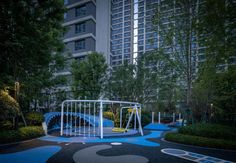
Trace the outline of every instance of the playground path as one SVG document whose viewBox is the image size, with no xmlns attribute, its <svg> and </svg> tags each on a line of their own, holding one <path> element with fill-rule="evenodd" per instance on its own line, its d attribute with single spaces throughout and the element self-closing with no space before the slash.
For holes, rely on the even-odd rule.
<svg viewBox="0 0 236 163">
<path fill-rule="evenodd" d="M 58 141 L 48 141 L 41 139 L 35 139 L 30 141 L 4 146 L 0 146 L 0 162 L 7 162 L 9 163 L 14 162 L 25 163 L 30 162 L 41 163 L 45 161 L 49 163 L 59 162 L 64 162 L 71 163 L 69 162 L 92 163 L 105 163 L 110 162 L 115 163 L 117 162 L 128 163 L 132 162 L 143 163 L 147 162 L 152 163 L 171 163 L 173 162 L 178 163 L 199 162 L 210 163 L 219 162 L 236 161 L 236 151 L 232 151 L 195 147 L 172 143 L 161 140 L 161 134 L 156 134 L 155 132 L 145 131 L 145 135 L 142 140 L 139 136 L 129 137 L 104 139 L 103 141 L 86 141 L 86 140 L 78 142 Z M 188 153 L 188 155 L 180 155 L 183 153 Z M 141 139 L 144 143 L 138 143 Z M 167 153 L 172 151 L 171 155 Z M 161 151 L 167 152 L 165 154 Z"/>
</svg>

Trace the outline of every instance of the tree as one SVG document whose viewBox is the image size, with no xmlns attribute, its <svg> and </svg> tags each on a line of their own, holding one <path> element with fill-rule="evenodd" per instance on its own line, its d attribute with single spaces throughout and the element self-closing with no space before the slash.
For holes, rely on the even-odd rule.
<svg viewBox="0 0 236 163">
<path fill-rule="evenodd" d="M 102 93 L 103 87 L 107 73 L 107 69 L 108 67 L 106 63 L 105 59 L 101 53 L 100 53 L 95 52 L 88 54 L 87 58 L 79 63 L 75 60 L 72 64 L 72 72 L 73 80 L 74 94 L 75 98 L 79 98 L 77 97 L 83 98 L 94 99 L 98 99 L 99 97 Z"/>
<path fill-rule="evenodd" d="M 4 90 L 0 90 L 0 119 L 7 119 L 7 118 L 16 116 L 19 112 L 19 105 L 15 99 L 11 97 L 8 93 L 8 91 Z"/>
<path fill-rule="evenodd" d="M 177 0 L 173 1 L 169 0 L 165 0 L 160 2 L 157 7 L 156 12 L 153 18 L 154 29 L 159 35 L 160 44 L 159 47 L 163 52 L 164 58 L 163 62 L 169 62 L 173 67 L 173 71 L 178 77 L 177 81 L 186 91 L 185 95 L 187 107 L 191 110 L 192 94 L 192 86 L 196 73 L 195 65 L 196 63 L 196 57 L 198 53 L 198 34 L 196 29 L 199 19 L 198 11 L 199 5 L 199 0 Z"/>
<path fill-rule="evenodd" d="M 0 60 L 0 77 L 1 75 L 0 83 L 1 87 L 14 85 L 15 81 L 19 82 L 21 86 L 21 98 L 28 103 L 38 96 L 43 88 L 50 87 L 54 82 L 53 72 L 64 64 L 57 64 L 62 62 L 62 57 L 61 53 L 63 49 L 63 43 L 61 39 L 64 29 L 62 26 L 63 14 L 65 10 L 64 5 L 62 0 L 40 1 L 22 0 L 16 1 L 10 0 L 8 1 L 0 1 L 0 8 L 1 19 L 0 30 L 0 47 L 1 51 Z"/>
<path fill-rule="evenodd" d="M 194 85 L 194 102 L 197 108 L 203 107 L 202 113 L 211 112 L 216 121 L 226 122 L 229 124 L 236 124 L 235 112 L 236 88 L 235 84 L 236 74 L 236 69 L 234 60 L 236 52 L 235 46 L 236 46 L 235 28 L 236 22 L 234 19 L 236 15 L 235 6 L 235 2 L 226 0 L 218 1 L 206 0 L 204 4 L 200 9 L 200 13 L 201 17 L 199 21 L 198 29 L 198 33 L 206 37 L 199 42 L 205 46 L 205 62 L 200 68 L 199 74 L 197 79 Z M 208 119 L 203 120 L 209 120 L 209 116 Z"/>
</svg>

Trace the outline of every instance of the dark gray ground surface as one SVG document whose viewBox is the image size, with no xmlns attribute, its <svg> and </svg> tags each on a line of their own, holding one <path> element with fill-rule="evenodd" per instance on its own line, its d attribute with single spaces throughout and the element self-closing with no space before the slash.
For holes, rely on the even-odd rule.
<svg viewBox="0 0 236 163">
<path fill-rule="evenodd" d="M 115 146 L 108 143 L 62 143 L 44 141 L 36 139 L 26 142 L 4 146 L 0 146 L 0 154 L 7 153 L 12 153 L 33 148 L 41 146 L 50 145 L 55 145 L 63 147 L 59 152 L 54 155 L 47 161 L 48 163 L 61 162 L 65 162 L 67 163 L 74 162 L 73 155 L 77 152 L 83 149 L 94 146 L 104 145 L 108 145 L 113 148 L 101 150 L 96 153 L 100 156 L 105 156 L 109 157 L 114 156 L 131 155 L 140 156 L 148 159 L 150 163 L 158 163 L 156 162 L 165 163 L 181 163 L 192 162 L 187 160 L 176 157 L 162 153 L 160 149 L 167 148 L 175 148 L 206 155 L 226 160 L 232 161 L 236 161 L 236 151 L 232 151 L 213 149 L 189 146 L 163 141 L 159 138 L 148 139 L 161 145 L 157 147 L 149 147 L 138 145 L 131 144 L 127 143 L 122 143 L 122 145 Z M 90 161 L 91 157 L 95 157 L 94 160 L 96 163 L 96 156 L 88 154 Z M 121 160 L 121 163 L 125 163 L 126 162 Z M 149 131 L 144 132 L 147 134 Z M 39 156 L 40 158 L 40 153 Z"/>
</svg>

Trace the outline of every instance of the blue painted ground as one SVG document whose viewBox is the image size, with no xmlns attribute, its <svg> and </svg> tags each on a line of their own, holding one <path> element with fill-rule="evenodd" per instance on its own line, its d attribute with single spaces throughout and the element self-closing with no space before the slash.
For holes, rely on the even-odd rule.
<svg viewBox="0 0 236 163">
<path fill-rule="evenodd" d="M 147 125 L 143 128 L 146 129 L 151 130 L 166 131 L 170 130 L 172 129 L 167 126 L 163 124 L 155 123 L 151 123 Z"/>
<path fill-rule="evenodd" d="M 58 142 L 70 142 L 77 143 L 81 142 L 88 143 L 97 143 L 102 142 L 106 143 L 113 142 L 118 142 L 134 144 L 139 145 L 153 147 L 160 146 L 159 144 L 145 139 L 154 138 L 160 138 L 162 132 L 160 131 L 151 131 L 151 133 L 147 135 L 143 136 L 132 137 L 122 138 L 107 138 L 101 139 L 97 137 L 90 137 L 92 138 L 84 137 L 86 138 L 80 137 L 69 137 L 71 138 L 64 137 L 46 136 L 39 138 L 40 140 Z"/>
<path fill-rule="evenodd" d="M 23 151 L 14 153 L 4 154 L 0 154 L 0 162 L 3 163 L 44 163 L 52 156 L 56 153 L 61 150 L 61 147 L 59 146 L 43 146 L 39 147 Z"/>
<path fill-rule="evenodd" d="M 71 114 L 73 117 L 74 115 L 78 117 L 83 119 L 91 125 L 96 127 L 99 126 L 99 121 L 100 121 L 98 116 L 89 115 L 89 114 L 73 113 L 74 112 L 70 113 L 70 111 L 68 114 L 64 113 L 64 115 L 68 115 L 70 118 Z M 51 112 L 44 114 L 45 121 L 47 126 L 48 126 L 48 125 L 53 118 L 57 116 L 61 116 L 61 112 Z M 103 119 L 103 126 L 106 127 L 114 127 L 114 122 L 111 120 L 104 118 Z M 60 127 L 60 124 L 56 124 L 54 128 L 59 127 Z M 68 123 L 68 124 L 65 124 L 65 126 L 67 125 L 67 127 L 71 125 L 71 124 Z"/>
</svg>

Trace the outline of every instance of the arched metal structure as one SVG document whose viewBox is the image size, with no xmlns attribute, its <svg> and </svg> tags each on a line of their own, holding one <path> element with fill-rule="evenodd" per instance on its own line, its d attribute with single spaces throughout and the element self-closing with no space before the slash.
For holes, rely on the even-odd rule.
<svg viewBox="0 0 236 163">
<path fill-rule="evenodd" d="M 61 109 L 61 120 L 60 135 L 62 136 L 64 133 L 64 128 L 66 129 L 66 133 L 64 134 L 71 136 L 76 136 L 77 132 L 79 134 L 83 133 L 84 135 L 86 129 L 88 133 L 88 136 L 95 136 L 95 133 L 101 137 L 99 138 L 103 138 L 103 128 L 106 127 L 106 123 L 103 122 L 108 122 L 107 120 L 103 118 L 103 109 L 107 107 L 108 106 L 118 105 L 121 110 L 122 107 L 126 107 L 133 108 L 132 112 L 127 125 L 126 128 L 127 129 L 131 120 L 133 115 L 135 115 L 135 129 L 136 127 L 136 118 L 137 118 L 139 126 L 139 132 L 140 132 L 142 136 L 143 134 L 141 123 L 141 104 L 134 102 L 121 101 L 99 100 L 66 100 L 62 102 Z M 85 130 L 85 121 L 92 125 L 91 126 L 89 125 L 87 130 L 86 128 Z M 80 119 L 79 121 L 77 120 L 76 115 L 79 115 Z M 71 124 L 69 125 L 64 125 L 64 120 L 66 124 Z M 98 126 L 98 130 L 96 130 L 96 126 Z M 83 122 L 81 122 L 81 119 L 83 119 Z"/>
</svg>

